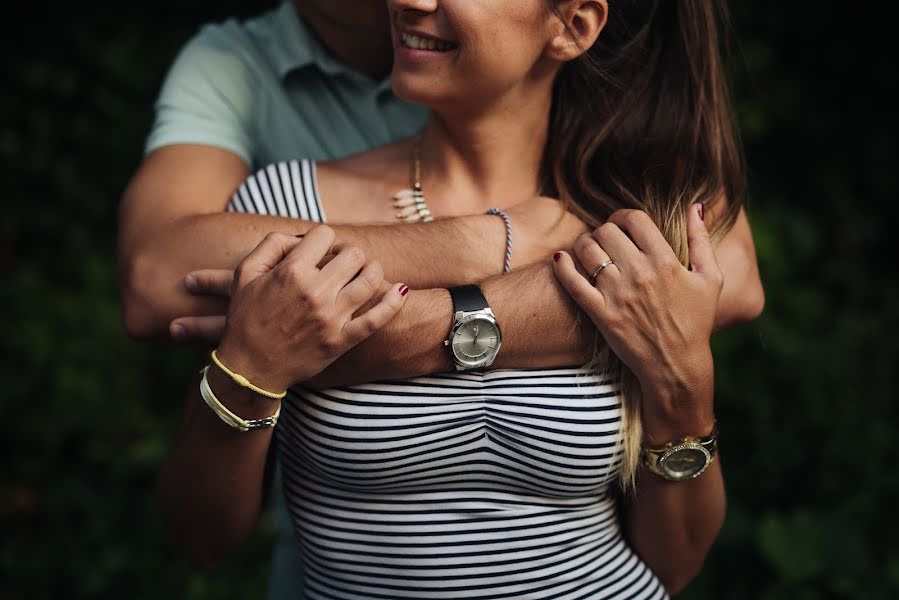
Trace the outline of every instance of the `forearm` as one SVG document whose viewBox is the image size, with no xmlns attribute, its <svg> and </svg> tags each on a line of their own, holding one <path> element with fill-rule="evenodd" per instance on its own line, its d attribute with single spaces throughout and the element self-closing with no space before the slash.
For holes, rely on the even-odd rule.
<svg viewBox="0 0 899 600">
<path fill-rule="evenodd" d="M 502 348 L 491 368 L 544 368 L 584 364 L 591 358 L 594 327 L 591 321 L 583 315 L 558 282 L 547 261 L 511 271 L 507 274 L 490 277 L 481 282 L 481 288 L 503 330 Z M 452 324 L 452 303 L 446 289 L 424 290 L 410 290 L 403 309 L 385 327 L 341 357 L 319 375 L 305 383 L 312 387 L 323 388 L 371 381 L 379 379 L 397 379 L 453 370 L 450 354 L 443 345 Z"/>
<path fill-rule="evenodd" d="M 151 337 L 165 334 L 172 319 L 188 315 L 223 314 L 226 308 L 224 299 L 191 295 L 183 286 L 183 278 L 190 271 L 200 269 L 233 269 L 270 232 L 303 234 L 317 223 L 282 217 L 220 212 L 183 217 L 157 230 L 157 235 L 145 238 L 141 244 L 123 242 L 120 251 L 120 280 L 126 327 L 134 337 Z M 504 236 L 501 220 L 491 216 L 477 215 L 427 223 L 392 225 L 334 225 L 338 242 L 360 246 L 368 257 L 380 260 L 389 281 L 401 281 L 414 288 L 446 287 L 478 279 L 501 271 Z M 497 257 L 495 261 L 484 261 L 484 254 Z"/>
<path fill-rule="evenodd" d="M 515 270 L 505 275 L 495 275 L 481 281 L 481 287 L 502 328 L 503 346 L 491 368 L 545 368 L 586 363 L 591 358 L 595 326 L 578 308 L 558 282 L 547 259 Z M 451 325 L 452 305 L 446 290 L 412 290 L 402 311 L 384 329 L 337 361 L 314 381 L 316 385 L 352 384 L 376 379 L 413 377 L 452 369 L 452 361 L 442 345 Z M 725 279 L 716 317 L 716 330 L 754 319 L 761 311 L 764 301 L 751 233 L 746 215 L 742 212 L 736 225 L 715 249 Z"/>
<path fill-rule="evenodd" d="M 720 531 L 725 516 L 725 494 L 720 460 L 717 456 L 713 462 L 698 478 L 677 482 L 671 482 L 641 467 L 637 474 L 636 490 L 626 510 L 625 527 L 630 544 L 664 584 L 670 593 L 678 592 L 697 575 L 712 544 Z M 704 436 L 713 432 L 715 420 L 713 408 L 714 384 L 713 377 L 704 375 L 709 369 L 703 369 L 686 377 L 693 389 L 681 388 L 674 392 L 670 386 L 641 383 L 645 391 L 641 401 L 643 438 L 646 444 L 655 447 L 688 436 Z"/>
<path fill-rule="evenodd" d="M 176 542 L 192 563 L 201 568 L 210 568 L 235 549 L 249 536 L 255 527 L 263 504 L 266 462 L 273 430 L 269 428 L 241 432 L 225 424 L 203 401 L 198 390 L 198 378 L 194 379 L 186 403 L 185 412 L 176 440 L 160 475 L 158 487 L 160 503 Z M 214 368 L 209 371 L 210 385 L 221 402 L 243 418 L 264 418 L 274 412 L 275 403 L 234 385 L 224 374 Z"/>
<path fill-rule="evenodd" d="M 679 482 L 670 482 L 643 469 L 638 474 L 635 494 L 626 510 L 625 527 L 628 541 L 636 552 L 659 578 L 670 593 L 677 593 L 699 573 L 705 558 L 723 523 L 725 511 L 725 495 L 720 460 L 716 460 L 704 473 L 695 479 Z"/>
</svg>

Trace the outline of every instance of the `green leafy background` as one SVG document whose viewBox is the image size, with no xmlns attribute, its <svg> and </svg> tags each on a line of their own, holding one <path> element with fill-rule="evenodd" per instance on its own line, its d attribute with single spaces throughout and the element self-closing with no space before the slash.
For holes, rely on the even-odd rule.
<svg viewBox="0 0 899 600">
<path fill-rule="evenodd" d="M 729 501 L 727 521 L 702 573 L 683 598 L 899 598 L 899 533 L 893 513 L 899 502 L 899 474 L 895 462 L 899 285 L 894 277 L 896 222 L 890 209 L 897 198 L 896 67 L 888 46 L 898 14 L 892 5 L 865 14 L 864 21 L 843 7 L 803 1 L 774 4 L 732 2 L 737 48 L 730 62 L 737 112 L 750 166 L 750 210 L 768 301 L 763 317 L 715 338 L 719 413 Z M 31 3 L 5 23 L 0 102 L 0 169 L 5 210 L 0 222 L 0 305 L 4 319 L 0 353 L 0 599 L 89 598 L 259 598 L 266 586 L 272 527 L 267 517 L 250 543 L 211 575 L 192 572 L 170 545 L 154 497 L 155 477 L 175 426 L 193 357 L 187 349 L 131 342 L 122 332 L 114 269 L 116 209 L 121 192 L 138 164 L 155 94 L 175 52 L 203 21 L 252 15 L 272 3 L 165 1 L 153 3 Z"/>
</svg>

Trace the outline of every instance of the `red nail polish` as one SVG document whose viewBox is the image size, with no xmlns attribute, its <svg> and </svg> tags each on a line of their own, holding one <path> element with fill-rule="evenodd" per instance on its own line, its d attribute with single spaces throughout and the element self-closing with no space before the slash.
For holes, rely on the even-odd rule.
<svg viewBox="0 0 899 600">
<path fill-rule="evenodd" d="M 556 262 L 561 258 L 562 254 L 562 252 L 560 251 L 558 251 L 554 253 L 553 257 Z"/>
<path fill-rule="evenodd" d="M 703 220 L 704 222 L 704 204 L 700 203 L 698 209 L 698 213 L 702 221 Z"/>
<path fill-rule="evenodd" d="M 409 289 L 408 286 L 404 285 L 403 284 L 399 290 L 399 292 L 400 294 L 405 296 L 407 293 Z"/>
</svg>

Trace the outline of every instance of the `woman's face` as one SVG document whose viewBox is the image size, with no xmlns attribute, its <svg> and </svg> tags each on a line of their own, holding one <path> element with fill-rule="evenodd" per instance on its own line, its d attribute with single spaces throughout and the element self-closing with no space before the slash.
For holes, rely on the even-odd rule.
<svg viewBox="0 0 899 600">
<path fill-rule="evenodd" d="M 546 0 L 388 0 L 395 54 L 392 82 L 396 94 L 403 99 L 437 108 L 444 106 L 459 109 L 469 105 L 478 106 L 489 103 L 517 90 L 527 91 L 529 84 L 550 80 L 558 66 L 543 55 L 553 30 L 550 25 L 556 18 L 548 8 Z"/>
</svg>

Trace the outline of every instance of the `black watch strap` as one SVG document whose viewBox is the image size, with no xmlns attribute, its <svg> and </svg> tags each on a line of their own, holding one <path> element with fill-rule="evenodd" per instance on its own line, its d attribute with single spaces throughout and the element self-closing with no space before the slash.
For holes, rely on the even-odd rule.
<svg viewBox="0 0 899 600">
<path fill-rule="evenodd" d="M 459 311 L 470 312 L 485 309 L 489 307 L 485 298 L 478 285 L 462 285 L 448 288 L 453 304 L 453 314 Z"/>
</svg>

